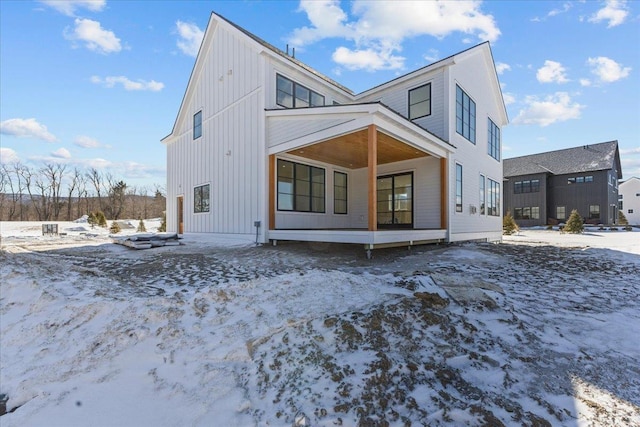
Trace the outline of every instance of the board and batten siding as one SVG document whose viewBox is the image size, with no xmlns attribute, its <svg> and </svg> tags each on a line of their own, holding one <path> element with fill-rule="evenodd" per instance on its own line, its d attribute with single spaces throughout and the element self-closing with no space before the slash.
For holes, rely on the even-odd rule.
<svg viewBox="0 0 640 427">
<path fill-rule="evenodd" d="M 408 117 L 409 90 L 431 83 L 431 115 L 412 121 L 440 138 L 444 138 L 445 132 L 445 106 L 444 99 L 445 83 L 442 69 L 438 69 L 426 74 L 417 76 L 368 95 L 360 100 L 364 102 L 379 101 L 386 105 L 403 116 Z"/>
<path fill-rule="evenodd" d="M 450 67 L 445 75 L 449 80 L 446 97 L 448 104 L 448 132 L 449 140 L 457 149 L 452 155 L 448 174 L 450 187 L 449 206 L 450 241 L 485 239 L 500 240 L 502 233 L 502 191 L 503 180 L 502 155 L 499 162 L 488 154 L 488 117 L 502 129 L 505 123 L 500 122 L 499 102 L 496 102 L 489 75 L 493 70 L 493 64 L 488 64 L 485 56 L 479 50 L 456 58 L 456 63 Z M 456 132 L 456 85 L 460 86 L 476 104 L 476 140 L 475 145 Z M 489 178 L 500 184 L 500 204 L 498 216 L 481 215 L 479 207 L 480 201 L 480 174 L 485 176 L 487 191 Z M 463 212 L 455 212 L 456 197 L 456 162 L 463 166 Z M 472 213 L 472 206 L 476 207 L 476 212 Z M 488 190 L 485 199 L 488 203 Z M 501 140 L 501 146 L 505 143 Z"/>
<path fill-rule="evenodd" d="M 276 147 L 281 144 L 291 141 L 304 136 L 311 135 L 317 132 L 346 123 L 355 119 L 355 115 L 349 116 L 344 114 L 344 117 L 334 117 L 330 119 L 322 119 L 286 118 L 270 118 L 267 122 L 267 143 L 269 148 Z"/>
<path fill-rule="evenodd" d="M 168 194 L 184 197 L 184 232 L 214 232 L 238 234 L 255 234 L 254 222 L 264 215 L 260 202 L 264 168 L 264 91 L 262 86 L 265 60 L 243 37 L 239 37 L 218 23 L 209 50 L 201 60 L 205 61 L 198 75 L 192 77 L 190 95 L 185 101 L 176 138 L 167 144 L 167 178 Z M 206 213 L 194 213 L 194 187 L 210 183 L 210 211 Z M 169 231 L 177 231 L 177 206 L 176 197 L 171 197 L 167 202 L 167 226 Z M 202 110 L 202 138 L 193 139 L 193 115 Z"/>
</svg>

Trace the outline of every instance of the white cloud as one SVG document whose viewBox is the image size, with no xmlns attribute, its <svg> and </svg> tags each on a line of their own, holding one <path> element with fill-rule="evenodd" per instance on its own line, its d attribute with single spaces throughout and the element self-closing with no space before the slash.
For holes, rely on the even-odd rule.
<svg viewBox="0 0 640 427">
<path fill-rule="evenodd" d="M 16 151 L 12 149 L 3 147 L 0 147 L 0 163 L 5 164 L 14 163 L 19 161 L 19 158 Z"/>
<path fill-rule="evenodd" d="M 179 37 L 177 45 L 181 51 L 185 54 L 193 57 L 197 56 L 205 32 L 196 25 L 192 23 L 187 23 L 180 21 L 176 21 L 176 27 Z"/>
<path fill-rule="evenodd" d="M 449 1 L 422 1 L 408 2 L 372 1 L 357 0 L 353 2 L 351 11 L 354 18 L 351 22 L 338 0 L 301 0 L 299 10 L 306 13 L 311 25 L 294 30 L 289 38 L 289 44 L 300 48 L 326 38 L 341 38 L 354 43 L 353 47 L 339 46 L 333 56 L 335 61 L 349 69 L 382 69 L 403 68 L 405 59 L 396 54 L 402 50 L 402 42 L 408 38 L 427 35 L 442 38 L 456 32 L 474 36 L 481 40 L 495 41 L 501 34 L 492 16 L 485 14 L 480 10 L 481 2 L 476 0 L 455 2 Z"/>
<path fill-rule="evenodd" d="M 592 83 L 589 79 L 583 78 L 579 80 L 581 86 L 586 87 L 591 86 L 592 84 Z"/>
<path fill-rule="evenodd" d="M 153 80 L 149 81 L 141 80 L 133 81 L 124 76 L 110 76 L 103 78 L 96 76 L 92 76 L 90 80 L 93 83 L 102 85 L 108 88 L 112 88 L 117 84 L 121 84 L 125 90 L 132 91 L 152 91 L 156 92 L 161 90 L 164 88 L 164 84 Z"/>
<path fill-rule="evenodd" d="M 537 70 L 536 76 L 538 81 L 542 83 L 565 83 L 569 81 L 566 77 L 565 72 L 565 68 L 558 62 L 546 60 L 543 67 Z"/>
<path fill-rule="evenodd" d="M 503 100 L 505 104 L 505 105 L 509 105 L 515 103 L 516 99 L 514 95 L 510 93 L 505 93 L 507 92 L 503 93 Z"/>
<path fill-rule="evenodd" d="M 71 31 L 68 27 L 65 31 L 65 37 L 70 40 L 84 43 L 87 48 L 94 51 L 105 54 L 119 52 L 122 48 L 120 41 L 113 32 L 102 28 L 100 22 L 88 19 L 82 19 L 76 18 L 74 22 L 75 26 Z"/>
<path fill-rule="evenodd" d="M 429 62 L 436 62 L 439 58 L 439 53 L 437 49 L 430 48 L 432 49 L 429 49 L 427 54 L 424 55 L 424 59 Z"/>
<path fill-rule="evenodd" d="M 58 140 L 54 135 L 50 133 L 45 125 L 38 123 L 35 118 L 23 119 L 17 118 L 6 120 L 0 123 L 0 133 L 20 137 L 40 139 L 49 142 L 54 142 Z"/>
<path fill-rule="evenodd" d="M 624 67 L 608 57 L 598 57 L 596 58 L 588 58 L 587 64 L 592 68 L 592 73 L 596 75 L 601 82 L 608 83 L 614 82 L 628 76 L 631 70 L 631 67 Z"/>
<path fill-rule="evenodd" d="M 621 155 L 638 154 L 640 154 L 640 147 L 633 147 L 635 148 L 625 149 L 621 149 L 620 152 Z"/>
<path fill-rule="evenodd" d="M 610 28 L 622 24 L 626 19 L 629 13 L 628 9 L 626 5 L 626 0 L 606 0 L 605 6 L 589 17 L 588 21 L 594 23 L 599 23 L 603 21 L 608 21 L 607 27 Z"/>
<path fill-rule="evenodd" d="M 350 70 L 358 70 L 363 69 L 368 71 L 372 71 L 384 69 L 396 69 L 401 67 L 405 58 L 392 55 L 390 49 L 385 52 L 372 49 L 360 50 L 353 51 L 345 47 L 340 47 L 332 54 L 332 59 L 346 68 Z"/>
<path fill-rule="evenodd" d="M 68 16 L 75 16 L 76 9 L 86 9 L 93 12 L 100 12 L 106 5 L 106 0 L 40 0 L 40 2 L 49 6 L 61 13 L 62 13 Z"/>
<path fill-rule="evenodd" d="M 528 96 L 525 100 L 526 108 L 521 110 L 518 115 L 513 121 L 514 124 L 533 124 L 545 127 L 556 122 L 560 122 L 580 118 L 581 110 L 585 107 L 576 102 L 572 102 L 568 93 L 564 92 L 557 92 L 553 95 L 550 95 L 542 100 L 534 96 Z"/>
<path fill-rule="evenodd" d="M 102 147 L 101 143 L 95 139 L 88 137 L 89 136 L 80 135 L 79 137 L 78 135 L 74 141 L 74 144 L 83 148 L 97 148 Z"/>
<path fill-rule="evenodd" d="M 511 70 L 511 66 L 505 63 L 497 63 L 495 64 L 497 73 L 500 75 L 504 73 L 504 71 L 509 71 Z"/>
<path fill-rule="evenodd" d="M 567 2 L 565 3 L 564 3 L 561 9 L 554 9 L 549 12 L 547 16 L 551 17 L 567 12 L 572 8 L 572 4 L 568 2 Z"/>
<path fill-rule="evenodd" d="M 65 148 L 61 148 L 51 153 L 51 156 L 62 159 L 70 159 L 71 157 L 71 153 Z"/>
</svg>

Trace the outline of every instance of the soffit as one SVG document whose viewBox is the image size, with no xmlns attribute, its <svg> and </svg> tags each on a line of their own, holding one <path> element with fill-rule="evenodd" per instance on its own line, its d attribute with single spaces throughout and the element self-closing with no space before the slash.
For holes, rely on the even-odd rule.
<svg viewBox="0 0 640 427">
<path fill-rule="evenodd" d="M 319 143 L 289 151 L 288 154 L 306 158 L 320 162 L 336 165 L 348 169 L 356 169 L 368 167 L 368 133 L 367 128 L 359 131 L 333 138 Z M 404 143 L 390 136 L 378 131 L 377 136 L 377 165 L 385 164 L 414 159 L 428 156 L 428 154 Z"/>
</svg>

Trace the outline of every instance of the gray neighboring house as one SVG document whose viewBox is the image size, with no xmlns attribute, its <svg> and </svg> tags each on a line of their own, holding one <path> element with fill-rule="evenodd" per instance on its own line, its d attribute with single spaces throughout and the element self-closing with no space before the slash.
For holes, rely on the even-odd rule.
<svg viewBox="0 0 640 427">
<path fill-rule="evenodd" d="M 587 224 L 616 224 L 618 219 L 618 180 L 622 179 L 618 141 L 600 143 L 507 159 L 503 159 L 504 175 L 504 198 L 503 209 L 504 213 L 511 212 L 518 224 L 523 227 L 561 223 L 565 222 L 573 209 L 577 209 Z"/>
</svg>

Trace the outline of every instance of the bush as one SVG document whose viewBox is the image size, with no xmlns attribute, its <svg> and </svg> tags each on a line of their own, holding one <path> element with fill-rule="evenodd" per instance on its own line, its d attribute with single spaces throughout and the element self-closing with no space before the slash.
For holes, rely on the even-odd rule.
<svg viewBox="0 0 640 427">
<path fill-rule="evenodd" d="M 107 221 L 105 215 L 102 211 L 98 211 L 94 214 L 95 216 L 97 225 L 107 228 Z"/>
<path fill-rule="evenodd" d="M 503 234 L 506 235 L 511 235 L 519 231 L 519 227 L 512 216 L 510 212 L 506 212 L 508 213 L 503 217 Z"/>
<path fill-rule="evenodd" d="M 160 232 L 166 232 L 166 212 L 163 212 L 162 221 L 160 226 L 157 231 Z"/>
<path fill-rule="evenodd" d="M 574 209 L 571 214 L 567 222 L 563 228 L 564 232 L 577 234 L 583 232 L 584 228 L 584 223 L 583 218 L 579 215 L 578 211 Z"/>
<path fill-rule="evenodd" d="M 117 221 L 113 221 L 111 226 L 109 230 L 110 230 L 111 233 L 116 234 L 120 232 L 121 232 L 121 228 Z"/>
<path fill-rule="evenodd" d="M 91 228 L 95 228 L 95 226 L 98 222 L 94 212 L 90 212 L 87 220 L 88 224 L 91 225 Z"/>
<path fill-rule="evenodd" d="M 625 225 L 625 226 L 629 224 L 627 219 L 622 210 L 619 210 L 618 213 L 618 223 L 621 225 Z"/>
<path fill-rule="evenodd" d="M 146 232 L 147 232 L 146 227 L 141 217 L 139 220 L 138 228 L 137 226 L 137 232 L 141 233 Z"/>
</svg>

